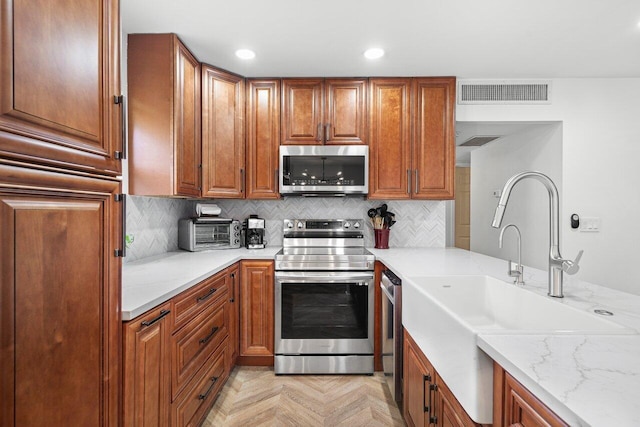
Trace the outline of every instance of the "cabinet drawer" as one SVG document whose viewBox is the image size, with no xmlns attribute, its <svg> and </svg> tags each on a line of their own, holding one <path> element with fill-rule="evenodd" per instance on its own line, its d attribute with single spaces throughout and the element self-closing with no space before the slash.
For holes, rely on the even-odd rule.
<svg viewBox="0 0 640 427">
<path fill-rule="evenodd" d="M 227 279 L 228 275 L 227 270 L 223 270 L 190 289 L 180 294 L 172 299 L 173 327 L 173 331 L 177 331 L 181 327 L 190 321 L 191 319 L 213 303 L 219 300 L 222 294 L 226 293 L 228 288 Z"/>
<path fill-rule="evenodd" d="M 176 401 L 172 404 L 172 426 L 176 427 L 189 426 L 197 426 L 203 417 L 210 409 L 218 394 L 227 378 L 229 372 L 224 369 L 228 363 L 228 354 L 227 343 L 226 340 L 206 362 L 198 376 L 191 381 L 185 390 Z"/>
<path fill-rule="evenodd" d="M 172 395 L 174 400 L 186 384 L 195 374 L 205 361 L 228 335 L 228 315 L 229 305 L 225 300 L 224 304 L 212 305 L 172 336 L 172 358 L 171 362 L 172 368 Z M 227 291 L 221 295 L 228 296 Z"/>
</svg>

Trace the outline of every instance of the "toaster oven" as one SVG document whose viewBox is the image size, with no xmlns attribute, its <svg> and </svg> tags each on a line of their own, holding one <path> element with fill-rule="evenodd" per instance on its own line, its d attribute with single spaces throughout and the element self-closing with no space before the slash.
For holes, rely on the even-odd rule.
<svg viewBox="0 0 640 427">
<path fill-rule="evenodd" d="M 212 249 L 226 249 L 239 248 L 241 245 L 241 228 L 238 220 L 218 218 L 200 218 L 182 219 L 179 221 L 178 234 L 178 244 L 181 249 L 192 251 L 196 251 Z"/>
</svg>

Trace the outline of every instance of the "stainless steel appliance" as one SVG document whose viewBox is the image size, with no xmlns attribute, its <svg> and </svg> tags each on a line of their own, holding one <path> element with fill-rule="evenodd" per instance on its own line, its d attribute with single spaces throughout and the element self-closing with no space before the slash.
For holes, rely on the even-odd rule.
<svg viewBox="0 0 640 427">
<path fill-rule="evenodd" d="M 198 217 L 200 218 L 183 219 L 179 220 L 178 239 L 178 244 L 181 249 L 192 251 L 197 251 L 211 249 L 222 249 L 239 248 L 241 241 L 241 233 L 239 221 L 231 219 L 227 219 L 215 217 Z"/>
<path fill-rule="evenodd" d="M 368 191 L 368 146 L 338 146 L 306 145 L 304 146 L 280 146 L 280 163 L 279 190 L 281 195 L 334 195 L 338 196 L 351 195 L 366 195 Z"/>
<path fill-rule="evenodd" d="M 258 215 L 250 215 L 250 217 L 246 219 L 243 224 L 243 231 L 244 235 L 243 239 L 245 246 L 249 249 L 260 249 L 265 248 L 266 244 L 265 237 L 265 220 L 256 216 Z"/>
<path fill-rule="evenodd" d="M 384 374 L 392 396 L 393 396 L 397 403 L 402 401 L 402 354 L 403 342 L 401 309 L 402 299 L 401 293 L 402 289 L 401 285 L 401 281 L 391 270 L 385 270 L 382 274 L 380 283 L 382 304 L 381 328 L 382 342 L 382 359 Z"/>
<path fill-rule="evenodd" d="M 298 219 L 294 220 L 284 220 L 283 249 L 275 256 L 275 374 L 373 374 L 374 288 L 374 256 L 364 248 L 363 220 Z"/>
</svg>

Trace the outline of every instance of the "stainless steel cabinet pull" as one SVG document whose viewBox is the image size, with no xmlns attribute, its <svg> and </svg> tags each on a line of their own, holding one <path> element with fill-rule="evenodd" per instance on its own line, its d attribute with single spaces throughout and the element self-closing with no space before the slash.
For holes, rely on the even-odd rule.
<svg viewBox="0 0 640 427">
<path fill-rule="evenodd" d="M 411 170 L 409 169 L 407 169 L 407 194 L 411 194 Z"/>
<path fill-rule="evenodd" d="M 211 288 L 208 292 L 207 294 L 201 296 L 196 298 L 196 300 L 198 303 L 207 299 L 213 295 L 217 290 L 217 288 Z"/>
<path fill-rule="evenodd" d="M 415 169 L 415 186 L 414 193 L 417 194 L 418 194 L 419 190 L 419 170 L 417 169 Z"/>
<path fill-rule="evenodd" d="M 199 344 L 202 345 L 208 342 L 215 334 L 219 329 L 219 327 L 217 326 L 213 328 L 209 335 L 199 340 Z"/>
<path fill-rule="evenodd" d="M 212 383 L 204 394 L 199 394 L 198 397 L 199 400 L 205 400 L 207 397 L 211 392 L 217 382 L 218 378 L 219 377 L 211 377 L 210 380 Z"/>
<path fill-rule="evenodd" d="M 235 300 L 235 273 L 232 273 L 230 276 L 232 280 L 231 295 L 231 299 L 230 297 L 229 302 L 233 303 Z"/>
<path fill-rule="evenodd" d="M 159 316 L 151 320 L 146 321 L 142 321 L 141 324 L 144 328 L 158 322 L 159 321 L 170 313 L 170 310 L 161 310 Z"/>
<path fill-rule="evenodd" d="M 316 141 L 321 142 L 322 140 L 322 124 L 320 123 L 318 123 L 317 130 L 317 134 Z"/>
</svg>

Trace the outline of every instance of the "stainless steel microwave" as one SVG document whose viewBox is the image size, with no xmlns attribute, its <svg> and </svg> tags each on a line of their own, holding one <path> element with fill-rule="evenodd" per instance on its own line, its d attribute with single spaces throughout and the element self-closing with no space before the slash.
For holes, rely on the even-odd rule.
<svg viewBox="0 0 640 427">
<path fill-rule="evenodd" d="M 366 195 L 368 191 L 368 174 L 369 170 L 368 147 L 355 145 L 343 146 L 307 145 L 303 146 L 280 146 L 280 159 L 279 192 L 284 195 Z"/>
<path fill-rule="evenodd" d="M 178 235 L 178 246 L 182 249 L 190 251 L 197 251 L 211 249 L 224 249 L 239 248 L 241 245 L 241 231 L 239 221 L 230 219 L 214 218 L 195 218 L 191 219 L 183 219 L 179 220 Z"/>
</svg>

